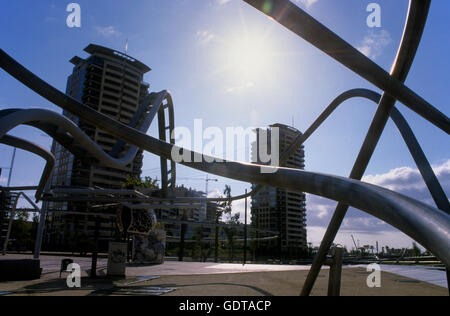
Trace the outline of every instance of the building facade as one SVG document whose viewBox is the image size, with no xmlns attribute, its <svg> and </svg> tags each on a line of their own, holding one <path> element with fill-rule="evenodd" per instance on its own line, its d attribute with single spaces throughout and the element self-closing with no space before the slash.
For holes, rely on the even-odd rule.
<svg viewBox="0 0 450 316">
<path fill-rule="evenodd" d="M 108 48 L 91 44 L 84 51 L 90 55 L 85 59 L 75 56 L 69 61 L 74 65 L 73 73 L 68 77 L 66 94 L 89 107 L 122 123 L 128 125 L 137 111 L 140 104 L 149 92 L 149 85 L 143 81 L 143 75 L 152 70 L 134 58 Z M 93 164 L 73 155 L 55 141 L 52 146 L 52 151 L 56 158 L 56 165 L 51 181 L 51 187 L 82 187 L 112 189 L 120 189 L 128 176 L 140 177 L 142 168 L 143 152 L 139 151 L 132 163 L 123 168 L 112 168 L 97 164 Z M 71 215 L 52 212 L 56 210 L 74 212 L 80 212 L 88 214 L 90 205 L 86 202 L 48 203 L 46 207 L 50 210 L 48 219 L 47 232 L 51 243 L 62 244 L 67 244 L 74 234 L 82 233 L 88 236 L 92 235 L 95 223 L 89 216 Z M 102 130 L 82 121 L 65 111 L 63 114 L 73 121 L 96 143 L 106 152 L 111 153 L 117 142 L 116 138 Z M 112 220 L 101 220 L 100 238 L 108 238 L 114 233 L 115 226 Z M 125 144 L 117 154 L 120 159 L 130 147 Z"/>
<path fill-rule="evenodd" d="M 251 210 L 252 218 L 252 224 L 255 228 L 267 230 L 274 232 L 279 232 L 280 237 L 277 241 L 263 242 L 265 250 L 272 249 L 269 251 L 284 254 L 299 254 L 307 248 L 306 215 L 306 195 L 303 193 L 291 191 L 282 188 L 270 187 L 265 187 L 252 198 Z M 297 129 L 281 124 L 277 124 L 270 126 L 267 130 L 268 140 L 274 128 L 278 128 L 279 134 L 279 152 L 281 157 L 282 153 L 288 149 L 297 136 L 301 134 Z M 297 169 L 305 169 L 305 153 L 303 145 L 290 158 L 282 167 Z M 260 163 L 258 146 L 261 129 L 257 130 L 257 142 L 252 144 L 252 161 L 256 163 Z M 272 153 L 274 149 L 268 146 Z"/>
</svg>

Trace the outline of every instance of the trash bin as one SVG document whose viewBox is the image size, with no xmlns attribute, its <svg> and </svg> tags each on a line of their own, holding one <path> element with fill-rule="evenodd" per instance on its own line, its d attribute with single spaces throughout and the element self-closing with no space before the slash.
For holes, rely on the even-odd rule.
<svg viewBox="0 0 450 316">
<path fill-rule="evenodd" d="M 126 276 L 126 270 L 127 248 L 127 243 L 109 242 L 109 250 L 108 261 L 107 274 L 110 276 Z"/>
<path fill-rule="evenodd" d="M 73 264 L 75 262 L 71 259 L 64 259 L 61 261 L 60 278 L 61 278 L 62 271 L 63 272 L 67 272 L 67 267 L 68 269 L 69 265 Z"/>
</svg>

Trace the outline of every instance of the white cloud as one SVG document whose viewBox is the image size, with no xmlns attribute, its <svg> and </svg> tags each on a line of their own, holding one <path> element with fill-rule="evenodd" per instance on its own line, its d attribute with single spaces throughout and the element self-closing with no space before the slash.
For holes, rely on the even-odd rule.
<svg viewBox="0 0 450 316">
<path fill-rule="evenodd" d="M 355 239 L 355 242 L 361 246 L 367 245 L 371 245 L 375 246 L 378 241 L 380 252 L 383 247 L 387 246 L 395 248 L 409 248 L 412 246 L 413 240 L 401 232 L 397 231 L 382 231 L 372 232 L 352 230 L 345 229 L 341 229 L 338 234 L 335 240 L 335 243 L 345 246 L 349 250 L 354 248 L 352 237 L 352 234 Z M 308 226 L 307 230 L 308 238 L 308 242 L 312 243 L 315 246 L 319 246 L 325 234 L 326 228 L 321 226 Z"/>
<path fill-rule="evenodd" d="M 233 215 L 237 213 L 241 214 L 240 215 L 240 222 L 244 223 L 245 219 L 245 199 L 241 199 L 243 200 L 234 201 L 232 204 L 232 211 Z M 223 197 L 222 193 L 219 189 L 215 189 L 215 190 L 211 192 L 208 194 L 208 198 L 216 198 Z M 250 225 L 251 222 L 251 198 L 247 198 L 247 220 Z"/>
<path fill-rule="evenodd" d="M 218 198 L 222 196 L 222 192 L 218 189 L 215 189 L 215 190 L 208 193 L 208 198 Z"/>
<path fill-rule="evenodd" d="M 107 27 L 96 26 L 95 29 L 99 35 L 103 36 L 104 37 L 120 36 L 122 34 L 113 26 L 105 26 Z"/>
<path fill-rule="evenodd" d="M 226 4 L 232 0 L 218 0 L 216 1 L 220 4 L 218 5 L 222 5 Z"/>
<path fill-rule="evenodd" d="M 244 90 L 245 89 L 254 87 L 254 83 L 252 82 L 248 82 L 248 83 L 237 86 L 231 87 L 226 89 L 226 93 L 232 93 Z"/>
<path fill-rule="evenodd" d="M 211 42 L 216 36 L 212 32 L 204 30 L 197 32 L 197 36 L 199 40 L 200 44 L 205 45 Z"/>
<path fill-rule="evenodd" d="M 362 43 L 356 48 L 365 55 L 370 58 L 375 59 L 380 56 L 381 56 L 384 50 L 392 41 L 391 36 L 389 32 L 385 30 L 377 31 L 371 30 L 369 34 L 364 38 Z"/>
<path fill-rule="evenodd" d="M 308 8 L 315 3 L 319 1 L 317 0 L 295 0 L 295 2 L 300 3 L 307 7 Z"/>
<path fill-rule="evenodd" d="M 241 223 L 244 223 L 245 221 L 245 200 L 241 200 L 233 202 L 232 206 L 233 208 L 233 214 L 239 213 L 240 215 L 239 219 Z M 250 225 L 251 222 L 251 198 L 247 199 L 247 221 Z"/>
<path fill-rule="evenodd" d="M 408 167 L 400 167 L 392 170 L 385 174 L 371 175 L 365 176 L 362 181 L 380 186 L 390 190 L 398 192 L 434 206 L 433 201 L 419 170 Z M 450 159 L 440 165 L 432 167 L 441 184 L 445 192 L 450 192 Z"/>
<path fill-rule="evenodd" d="M 384 244 L 395 247 L 406 247 L 411 245 L 412 240 L 408 237 L 391 226 L 376 218 L 361 211 L 350 208 L 341 228 L 337 241 L 348 246 L 351 234 L 355 234 L 366 243 L 377 241 Z M 434 202 L 418 170 L 414 168 L 406 167 L 399 167 L 383 174 L 371 175 L 366 175 L 362 181 L 386 188 L 413 198 L 435 207 Z M 311 195 L 307 195 L 308 240 L 316 245 L 319 243 L 329 223 L 336 206 L 337 202 Z M 439 165 L 432 167 L 446 193 L 450 193 L 450 159 Z"/>
</svg>

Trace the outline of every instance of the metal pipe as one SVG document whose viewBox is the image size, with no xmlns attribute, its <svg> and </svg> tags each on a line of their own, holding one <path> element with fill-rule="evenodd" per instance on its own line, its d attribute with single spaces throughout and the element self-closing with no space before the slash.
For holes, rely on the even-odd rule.
<svg viewBox="0 0 450 316">
<path fill-rule="evenodd" d="M 247 249 L 248 231 L 247 214 L 247 198 L 245 198 L 245 212 L 244 214 L 245 218 L 245 222 L 244 239 L 244 265 L 246 264 L 247 260 Z M 246 193 L 247 195 L 247 191 L 246 189 Z"/>
<path fill-rule="evenodd" d="M 339 247 L 334 248 L 334 253 L 329 273 L 328 296 L 335 297 L 339 297 L 341 292 L 341 276 L 342 272 L 343 254 L 343 248 Z"/>
<path fill-rule="evenodd" d="M 36 121 L 53 123 L 59 126 L 63 125 L 67 131 L 74 135 L 78 136 L 82 143 L 91 153 L 94 153 L 95 157 L 100 160 L 105 161 L 109 166 L 119 168 L 130 164 L 136 156 L 139 149 L 137 146 L 132 146 L 123 157 L 119 159 L 115 159 L 107 154 L 94 142 L 69 119 L 63 116 L 56 116 L 48 113 L 47 110 L 23 110 L 19 109 L 11 110 L 2 111 L 3 112 L 4 122 L 8 122 L 8 126 L 4 125 L 2 129 L 0 129 L 0 139 L 4 130 L 12 130 L 11 126 L 17 126 L 17 117 L 20 116 L 23 121 L 19 124 L 32 124 L 36 127 Z M 141 106 L 148 106 L 154 102 L 153 108 L 158 109 L 160 108 L 167 96 L 153 93 L 144 100 Z M 147 114 L 145 118 L 144 122 L 138 130 L 144 132 L 148 130 L 154 118 L 154 114 Z M 23 111 L 30 111 L 25 114 L 23 114 Z M 49 131 L 42 128 L 45 132 L 49 132 Z"/>
<path fill-rule="evenodd" d="M 449 200 L 446 195 L 430 164 L 409 125 L 405 119 L 395 107 L 391 113 L 391 117 L 397 126 L 418 168 L 425 182 L 430 193 L 438 208 L 450 215 L 450 205 Z"/>
<path fill-rule="evenodd" d="M 3 255 L 5 255 L 7 250 L 12 226 L 16 212 L 18 202 L 21 196 L 32 206 L 36 212 L 40 214 L 40 219 L 36 235 L 35 248 L 33 253 L 35 261 L 39 259 L 40 252 L 42 244 L 42 240 L 45 222 L 45 218 L 46 214 L 40 210 L 40 209 L 25 193 L 21 192 L 17 194 L 16 199 L 14 203 L 13 209 L 11 213 L 6 237 L 3 248 Z"/>
<path fill-rule="evenodd" d="M 7 183 L 7 187 L 10 187 L 10 183 L 11 183 L 13 169 L 15 160 L 16 152 L 17 149 L 14 147 L 13 151 L 13 155 L 11 160 L 11 164 L 9 169 L 9 173 Z"/>
<path fill-rule="evenodd" d="M 411 67 L 424 30 L 428 15 L 431 0 L 411 0 L 410 3 L 407 20 L 401 43 L 391 73 L 392 77 L 404 82 Z M 363 144 L 350 175 L 351 179 L 361 180 L 383 132 L 391 112 L 395 105 L 396 100 L 389 94 L 385 92 L 381 99 L 376 113 Z M 336 209 L 323 239 L 317 255 L 310 270 L 301 293 L 302 296 L 309 296 L 320 271 L 320 270 L 326 259 L 326 256 L 339 230 L 346 215 L 349 205 L 344 203 L 340 202 Z M 384 91 L 390 91 L 385 88 Z"/>
<path fill-rule="evenodd" d="M 365 192 L 361 198 L 366 202 L 357 203 L 351 196 L 353 191 L 347 185 L 359 187 L 368 185 L 358 182 L 354 183 L 347 179 L 310 173 L 304 171 L 280 168 L 277 174 L 273 175 L 261 175 L 259 166 L 229 162 L 222 164 L 217 164 L 185 163 L 189 166 L 194 166 L 200 170 L 209 171 L 218 175 L 227 176 L 238 180 L 277 186 L 308 192 L 337 200 L 341 200 L 363 210 L 369 208 L 380 218 L 380 210 L 392 209 L 381 205 L 388 203 L 385 197 L 395 194 L 387 190 L 382 194 L 383 198 L 378 197 L 379 204 L 373 204 L 376 199 L 368 198 L 367 193 L 373 190 L 377 190 L 381 188 L 372 187 L 365 193 L 366 189 L 361 189 L 361 193 Z M 409 198 L 411 205 L 408 209 L 409 211 L 414 210 L 412 205 L 416 205 L 415 209 L 420 212 L 417 208 L 421 209 L 421 205 L 428 208 L 428 206 L 415 204 L 420 203 Z M 394 225 L 401 226 L 402 231 L 406 231 L 402 224 L 390 219 L 386 221 Z M 417 232 L 423 232 L 423 229 L 418 229 L 411 232 L 415 237 Z M 327 189 L 335 186 L 337 191 L 328 192 Z M 167 144 L 161 144 L 168 147 L 168 152 L 171 152 L 172 145 Z M 438 222 L 445 225 L 448 219 L 442 219 Z M 443 242 L 437 242 L 433 248 L 440 247 Z M 290 178 L 293 182 L 290 184 L 285 181 Z M 394 208 L 402 209 L 402 206 L 396 205 Z M 326 177 L 320 181 L 316 178 Z M 339 195 L 333 197 L 332 193 Z M 397 214 L 403 212 L 397 210 Z M 424 240 L 421 236 L 418 240 Z M 423 242 L 424 246 L 429 242 Z M 146 135 L 145 138 L 152 138 Z M 437 252 L 442 253 L 442 251 Z"/>
<path fill-rule="evenodd" d="M 89 195 L 96 195 L 94 194 L 103 195 L 108 195 L 112 194 L 119 195 L 138 195 L 141 193 L 135 190 L 117 189 L 103 189 L 85 188 L 81 189 L 75 188 L 57 188 L 59 187 L 51 189 L 50 193 L 59 194 L 66 194 Z"/>
<path fill-rule="evenodd" d="M 0 143 L 22 149 L 40 156 L 46 160 L 46 164 L 38 186 L 37 188 L 29 188 L 32 189 L 36 189 L 35 197 L 38 202 L 41 198 L 44 187 L 50 177 L 54 167 L 55 163 L 55 158 L 53 154 L 44 148 L 36 144 L 30 142 L 23 139 L 8 135 L 4 135 L 3 137 L 0 137 Z M 10 190 L 14 189 L 14 191 L 25 191 L 20 188 L 10 188 Z"/>
<path fill-rule="evenodd" d="M 2 253 L 4 257 L 6 254 L 10 236 L 12 227 L 16 213 L 16 212 L 18 201 L 20 197 L 20 192 L 18 195 L 17 193 L 16 199 L 14 202 L 13 207 L 10 213 L 10 217 L 9 220 L 7 233 L 5 239 L 3 246 L 3 251 Z"/>
<path fill-rule="evenodd" d="M 297 137 L 289 148 L 281 156 L 280 161 L 283 165 L 295 151 L 305 142 L 342 103 L 351 98 L 360 97 L 366 98 L 378 103 L 381 97 L 378 93 L 365 89 L 355 89 L 344 92 L 333 101 L 310 127 L 302 134 Z M 401 114 L 396 110 L 391 114 L 395 114 L 396 118 L 392 118 L 402 135 L 411 152 L 417 152 L 412 155 L 418 166 L 423 165 L 417 162 L 417 160 L 426 161 L 426 158 L 416 140 L 414 135 Z M 51 191 L 58 194 L 62 193 L 85 194 L 106 194 L 110 193 L 119 194 L 132 194 L 136 191 L 120 190 L 100 190 L 96 191 L 92 189 L 64 189 L 56 188 Z M 213 202 L 234 201 L 244 199 L 247 197 L 254 196 L 264 187 L 259 185 L 250 192 L 246 194 L 237 196 L 230 198 L 210 198 L 206 201 Z M 448 201 L 443 193 L 443 191 L 430 167 L 431 172 L 427 172 L 428 176 L 424 176 L 425 179 L 432 179 L 426 183 L 430 189 L 430 184 L 435 178 L 434 184 L 431 184 L 436 189 L 430 191 L 436 200 L 434 192 L 442 191 L 439 199 L 442 201 Z M 179 202 L 203 201 L 205 198 L 175 198 L 170 201 L 175 200 Z M 13 188 L 13 191 L 25 191 L 26 188 Z M 36 190 L 38 187 L 30 187 L 29 190 Z M 32 125 L 42 129 L 38 123 Z M 424 175 L 423 170 L 419 167 L 420 172 Z M 159 199 L 151 198 L 152 201 L 157 201 Z M 423 156 L 418 159 L 417 156 Z M 40 186 L 42 188 L 42 180 Z M 165 199 L 160 200 L 165 202 Z M 404 135 L 411 135 L 406 137 Z"/>
<path fill-rule="evenodd" d="M 36 186 L 25 186 L 21 187 L 8 187 L 10 188 L 4 187 L 0 187 L 0 190 L 3 191 L 13 192 L 16 191 L 35 191 L 39 188 Z"/>
<path fill-rule="evenodd" d="M 404 85 L 398 77 L 389 75 L 386 71 L 344 40 L 323 25 L 297 6 L 288 0 L 243 0 L 247 3 L 269 16 L 288 29 L 354 72 L 389 94 L 418 114 L 448 134 L 450 133 L 450 119 L 410 89 Z M 431 0 L 418 0 L 417 8 L 423 12 L 412 18 L 418 20 L 420 25 L 421 14 L 426 14 Z M 413 37 L 416 36 L 419 41 L 422 33 L 419 27 L 410 28 Z M 404 57 L 408 57 L 405 53 Z"/>
<path fill-rule="evenodd" d="M 139 204 L 125 203 L 121 203 L 122 205 L 131 209 L 139 210 L 158 209 L 200 209 L 202 206 L 202 204 L 167 204 L 163 205 L 159 204 Z"/>
<path fill-rule="evenodd" d="M 301 191 L 329 198 L 333 200 L 340 201 L 365 211 L 377 217 L 398 228 L 438 255 L 446 265 L 450 265 L 450 237 L 448 233 L 450 229 L 450 220 L 447 214 L 414 200 L 382 188 L 343 178 L 298 170 L 282 168 L 273 168 L 278 172 L 274 174 L 261 174 L 261 167 L 267 167 L 228 161 L 223 163 L 200 163 L 183 162 L 186 166 L 217 175 L 243 181 Z M 46 98 L 89 123 L 95 125 L 116 137 L 157 155 L 170 159 L 172 150 L 181 150 L 181 148 L 163 142 L 126 126 L 107 117 L 67 96 L 43 81 L 11 59 L 6 63 L 8 70 L 22 82 Z M 192 158 L 198 154 L 186 150 L 186 154 Z M 214 161 L 214 157 L 206 157 L 205 161 Z M 2 55 L 0 59 L 2 66 L 5 64 Z"/>
<path fill-rule="evenodd" d="M 157 95 L 157 94 L 151 92 L 144 100 L 140 105 L 128 125 L 129 126 L 136 129 L 136 128 L 144 116 L 145 120 L 141 127 L 144 127 L 147 122 L 151 122 L 145 131 L 147 131 L 150 125 L 154 118 L 154 115 L 150 117 L 148 109 L 153 102 Z M 111 151 L 110 155 L 118 159 L 118 156 L 123 150 L 126 144 L 123 140 L 118 140 Z M 160 101 L 160 105 L 151 107 L 151 109 L 155 108 L 159 108 L 162 103 Z M 138 130 L 143 130 L 143 128 L 137 128 Z M 155 103 L 158 104 L 158 102 Z"/>
<path fill-rule="evenodd" d="M 68 132 L 95 157 L 101 161 L 105 165 L 114 168 L 120 168 L 129 164 L 135 157 L 137 150 L 133 149 L 129 151 L 123 158 L 114 158 L 107 154 L 72 121 L 64 116 L 58 114 L 51 111 L 40 109 L 31 109 L 29 110 L 18 110 L 5 116 L 1 119 L 2 125 L 0 128 L 0 138 L 13 128 L 17 126 L 35 121 L 39 121 L 54 124 L 62 128 Z M 137 148 L 135 145 L 131 148 Z"/>
<path fill-rule="evenodd" d="M 447 197 L 434 172 L 422 149 L 408 123 L 398 109 L 394 107 L 391 112 L 390 117 L 398 129 L 410 152 L 438 208 L 450 214 L 450 204 Z M 381 95 L 373 91 L 366 89 L 353 89 L 342 94 L 331 103 L 305 133 L 297 137 L 292 144 L 280 159 L 282 163 L 290 157 L 295 151 L 299 147 L 308 139 L 345 100 L 357 97 L 365 98 L 378 104 L 381 99 Z"/>
</svg>

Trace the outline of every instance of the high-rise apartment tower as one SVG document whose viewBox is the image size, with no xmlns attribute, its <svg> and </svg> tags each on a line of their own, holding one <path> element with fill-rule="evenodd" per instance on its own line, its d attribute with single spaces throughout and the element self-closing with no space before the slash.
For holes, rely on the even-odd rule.
<svg viewBox="0 0 450 316">
<path fill-rule="evenodd" d="M 280 237 L 277 241 L 271 243 L 273 247 L 284 253 L 289 253 L 294 254 L 305 250 L 307 246 L 306 219 L 306 197 L 304 193 L 296 192 L 281 188 L 271 187 L 266 187 L 253 197 L 251 206 L 252 218 L 252 225 L 256 228 L 278 232 Z M 297 136 L 301 134 L 297 129 L 281 124 L 276 124 L 271 126 L 267 129 L 268 139 L 271 140 L 271 134 L 276 127 L 279 132 L 279 151 L 280 155 L 289 148 Z M 282 167 L 297 169 L 304 169 L 305 165 L 305 155 L 304 148 L 302 145 Z M 252 144 L 252 161 L 256 163 L 260 163 L 258 146 L 261 129 L 257 131 L 257 142 Z M 275 149 L 268 146 L 273 155 Z"/>
<path fill-rule="evenodd" d="M 143 99 L 148 95 L 149 85 L 143 81 L 143 76 L 152 69 L 135 59 L 118 51 L 92 44 L 84 49 L 90 56 L 85 59 L 76 56 L 69 61 L 74 65 L 73 73 L 68 77 L 66 94 L 97 111 L 127 125 L 131 121 Z M 122 168 L 112 168 L 97 164 L 92 164 L 73 155 L 59 144 L 54 142 L 52 146 L 52 151 L 55 155 L 57 162 L 51 181 L 51 187 L 81 187 L 115 189 L 120 189 L 128 176 L 140 177 L 142 168 L 143 154 L 140 150 L 132 163 Z M 68 241 L 67 231 L 72 234 L 82 232 L 90 236 L 94 228 L 93 219 L 88 216 L 72 215 L 51 212 L 48 219 L 47 232 L 52 238 L 53 243 L 65 245 Z M 99 128 L 92 126 L 65 111 L 64 115 L 72 120 L 95 142 L 106 152 L 110 153 L 117 143 L 117 139 Z M 88 212 L 89 206 L 87 202 L 47 203 L 48 210 L 56 210 L 78 212 Z M 101 224 L 101 237 L 107 237 L 115 230 L 112 221 L 104 220 Z M 116 157 L 122 157 L 129 147 L 125 145 Z"/>
</svg>

